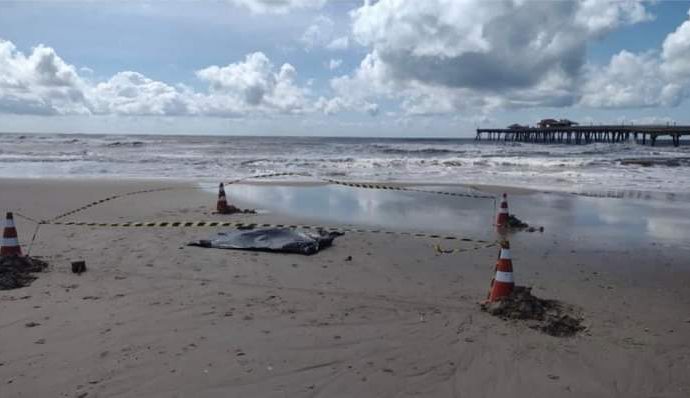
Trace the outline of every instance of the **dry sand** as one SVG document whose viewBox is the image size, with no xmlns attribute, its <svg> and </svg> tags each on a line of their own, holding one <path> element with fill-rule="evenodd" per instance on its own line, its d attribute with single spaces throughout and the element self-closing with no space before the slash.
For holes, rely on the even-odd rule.
<svg viewBox="0 0 690 398">
<path fill-rule="evenodd" d="M 575 253 L 567 241 L 547 236 L 531 238 L 529 247 L 512 247 L 517 282 L 533 287 L 539 297 L 560 299 L 581 309 L 588 329 L 574 338 L 553 338 L 515 322 L 506 322 L 480 311 L 477 303 L 485 297 L 497 253 L 495 248 L 445 255 L 434 254 L 433 240 L 371 233 L 349 233 L 337 239 L 333 247 L 312 257 L 185 247 L 185 243 L 214 233 L 214 228 L 112 228 L 43 226 L 31 251 L 52 263 L 52 269 L 26 288 L 0 292 L 0 397 L 394 397 L 403 396 L 448 397 L 690 397 L 690 283 L 687 252 L 658 248 L 594 251 L 579 248 Z M 210 215 L 216 197 L 182 182 L 0 180 L 0 207 L 43 220 L 107 195 L 157 186 L 176 186 L 179 190 L 133 196 L 105 203 L 66 219 L 89 221 L 163 220 L 245 220 L 282 223 L 287 219 L 271 214 L 224 216 Z M 32 223 L 16 216 L 21 241 L 25 252 L 34 228 Z M 70 273 L 70 260 L 86 259 L 88 271 L 79 276 Z M 467 247 L 460 242 L 443 242 L 444 247 Z"/>
</svg>

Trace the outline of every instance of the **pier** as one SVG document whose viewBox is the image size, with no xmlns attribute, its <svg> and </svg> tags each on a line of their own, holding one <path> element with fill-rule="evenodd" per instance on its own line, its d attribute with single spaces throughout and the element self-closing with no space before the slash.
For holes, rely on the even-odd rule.
<svg viewBox="0 0 690 398">
<path fill-rule="evenodd" d="M 645 144 L 649 142 L 653 147 L 659 137 L 669 137 L 675 147 L 679 146 L 682 137 L 686 136 L 690 137 L 690 126 L 639 125 L 616 126 L 612 125 L 584 126 L 572 125 L 568 126 L 530 127 L 519 127 L 488 129 L 476 129 L 476 140 L 528 142 L 533 143 L 554 143 L 577 144 L 626 142 L 632 139 L 638 143 Z"/>
</svg>

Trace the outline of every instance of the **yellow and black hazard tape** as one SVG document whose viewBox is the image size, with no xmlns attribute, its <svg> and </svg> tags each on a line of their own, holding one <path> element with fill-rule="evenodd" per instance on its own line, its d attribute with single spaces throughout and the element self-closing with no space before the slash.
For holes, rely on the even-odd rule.
<svg viewBox="0 0 690 398">
<path fill-rule="evenodd" d="M 379 184 L 354 183 L 330 179 L 320 179 L 328 183 L 358 188 L 390 190 L 427 193 L 459 197 L 463 197 L 485 199 L 495 199 L 494 196 L 453 192 L 436 191 L 419 189 L 400 186 L 394 186 Z M 51 221 L 57 221 L 69 216 L 113 200 L 128 196 L 179 189 L 175 187 L 163 187 L 136 191 L 113 195 L 87 204 L 78 208 L 63 213 L 49 220 Z M 239 183 L 245 180 L 254 179 L 259 179 L 288 176 L 313 176 L 307 173 L 303 173 L 284 172 L 282 173 L 272 173 L 249 176 L 229 181 L 225 183 L 227 185 Z"/>
<path fill-rule="evenodd" d="M 170 187 L 165 187 L 163 188 L 158 188 L 143 190 L 136 191 L 119 194 L 108 197 L 89 203 L 83 206 L 61 214 L 50 220 L 52 221 L 57 221 L 70 215 L 86 210 L 90 208 L 104 203 L 110 201 L 120 198 L 139 194 L 148 193 L 171 190 L 176 188 Z"/>
<path fill-rule="evenodd" d="M 165 187 L 161 188 L 157 188 L 141 190 L 114 195 L 89 203 L 83 206 L 58 215 L 49 221 L 57 221 L 66 217 L 110 201 L 124 197 L 141 194 L 172 190 L 177 189 L 181 189 L 183 188 L 169 187 Z M 264 174 L 245 177 L 227 182 L 226 185 L 238 183 L 244 180 L 250 179 L 267 178 L 283 176 L 295 176 L 299 175 L 303 176 L 306 174 L 290 173 L 273 173 L 271 174 Z"/>
<path fill-rule="evenodd" d="M 355 183 L 331 179 L 321 179 L 324 181 L 333 184 L 358 188 L 371 189 L 391 190 L 398 191 L 416 192 L 441 195 L 482 199 L 495 199 L 495 196 L 487 195 L 465 193 L 457 192 L 439 191 L 419 189 L 402 186 L 385 185 L 376 183 Z"/>
<path fill-rule="evenodd" d="M 249 176 L 229 181 L 223 184 L 228 185 L 239 183 L 246 180 L 272 178 L 276 177 L 293 176 L 310 177 L 311 175 L 307 173 L 281 172 L 283 173 L 276 173 L 264 174 Z"/>
<path fill-rule="evenodd" d="M 314 177 L 328 183 L 333 184 L 352 187 L 368 189 L 375 189 L 401 191 L 416 192 L 450 196 L 483 199 L 495 199 L 495 196 L 489 195 L 454 192 L 429 190 L 414 188 L 403 186 L 388 185 L 377 183 L 356 183 L 326 178 L 320 178 L 308 173 L 303 173 L 286 172 L 282 173 L 274 173 L 251 176 L 229 181 L 225 185 L 238 183 L 250 179 L 259 179 L 289 176 Z"/>
<path fill-rule="evenodd" d="M 473 242 L 488 247 L 495 245 L 495 242 L 486 241 L 477 239 L 465 238 L 449 235 L 417 232 L 397 231 L 374 229 L 320 226 L 316 225 L 292 224 L 257 223 L 237 222 L 215 221 L 148 221 L 106 222 L 68 221 L 64 222 L 60 221 L 45 221 L 40 224 L 49 225 L 93 227 L 118 228 L 185 228 L 208 227 L 229 227 L 239 229 L 272 228 L 283 228 L 317 230 L 356 233 L 367 233 L 395 235 L 445 240 L 455 240 L 463 242 Z"/>
</svg>

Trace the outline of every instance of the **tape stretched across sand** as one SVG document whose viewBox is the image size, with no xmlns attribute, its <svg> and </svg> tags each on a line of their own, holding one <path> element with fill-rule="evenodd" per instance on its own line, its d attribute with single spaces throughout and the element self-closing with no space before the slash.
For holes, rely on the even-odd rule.
<svg viewBox="0 0 690 398">
<path fill-rule="evenodd" d="M 469 194 L 456 192 L 438 191 L 427 190 L 397 186 L 393 186 L 378 184 L 372 184 L 354 183 L 330 179 L 319 178 L 306 173 L 293 173 L 288 172 L 284 173 L 274 173 L 249 176 L 225 182 L 225 186 L 239 183 L 246 180 L 255 179 L 259 179 L 289 176 L 314 177 L 328 183 L 358 188 L 404 191 L 424 193 L 460 197 L 486 199 L 495 199 L 495 196 L 485 195 Z M 73 215 L 88 209 L 119 198 L 141 194 L 173 190 L 179 188 L 169 187 L 159 188 L 135 191 L 114 195 L 92 202 L 80 207 L 55 216 L 49 221 L 58 221 L 68 216 Z"/>
<path fill-rule="evenodd" d="M 66 217 L 110 201 L 128 196 L 138 195 L 141 194 L 166 191 L 174 190 L 180 188 L 170 187 L 165 187 L 161 188 L 134 191 L 110 196 L 87 204 L 78 208 L 66 212 L 58 215 L 50 220 L 51 222 L 60 220 Z M 276 173 L 272 174 L 266 174 L 251 176 L 224 183 L 227 185 L 238 183 L 246 179 L 259 178 L 266 178 L 282 176 L 295 175 L 295 173 Z M 182 189 L 188 189 L 187 187 Z"/>
<path fill-rule="evenodd" d="M 206 221 L 136 221 L 112 223 L 104 222 L 74 221 L 60 222 L 62 221 L 46 221 L 41 225 L 54 225 L 88 227 L 117 228 L 189 228 L 212 227 L 226 227 L 242 229 L 265 228 L 280 228 L 307 229 L 356 233 L 367 233 L 384 234 L 448 240 L 456 240 L 464 242 L 472 242 L 489 245 L 484 247 L 490 247 L 495 245 L 495 242 L 448 235 L 432 234 L 428 233 L 355 228 L 297 224 L 246 223 L 240 222 Z"/>
<path fill-rule="evenodd" d="M 395 186 L 379 184 L 355 183 L 330 179 L 321 179 L 324 181 L 333 184 L 358 188 L 371 189 L 390 190 L 425 193 L 432 194 L 479 199 L 495 199 L 495 196 L 487 195 L 473 194 L 457 192 L 439 191 L 419 189 L 400 186 Z"/>
</svg>

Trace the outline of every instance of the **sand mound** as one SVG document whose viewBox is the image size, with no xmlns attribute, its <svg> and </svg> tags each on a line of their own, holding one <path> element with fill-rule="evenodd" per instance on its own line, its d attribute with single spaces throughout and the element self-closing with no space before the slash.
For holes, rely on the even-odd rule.
<svg viewBox="0 0 690 398">
<path fill-rule="evenodd" d="M 37 278 L 33 273 L 41 272 L 48 267 L 47 263 L 36 258 L 28 257 L 20 257 L 11 256 L 7 257 L 0 257 L 0 290 L 9 290 L 28 286 L 31 282 Z"/>
<path fill-rule="evenodd" d="M 517 320 L 526 321 L 529 327 L 557 337 L 569 337 L 585 329 L 581 324 L 582 320 L 571 307 L 555 300 L 545 300 L 531 295 L 531 288 L 520 286 L 516 286 L 510 296 L 491 303 L 482 304 L 482 310 L 505 320 Z"/>
<path fill-rule="evenodd" d="M 518 229 L 528 228 L 529 226 L 530 225 L 525 222 L 524 222 L 512 214 L 510 214 L 508 220 L 508 227 Z"/>
<path fill-rule="evenodd" d="M 227 215 L 232 214 L 239 214 L 237 213 L 246 214 L 256 214 L 256 210 L 252 209 L 241 209 L 233 205 L 228 205 L 226 210 L 222 212 L 218 212 L 217 214 L 223 214 Z"/>
<path fill-rule="evenodd" d="M 539 227 L 531 226 L 527 223 L 521 220 L 514 215 L 510 213 L 507 224 L 508 228 L 516 230 L 524 230 L 528 232 L 537 232 L 535 231 L 543 232 L 545 227 L 541 226 Z"/>
</svg>

